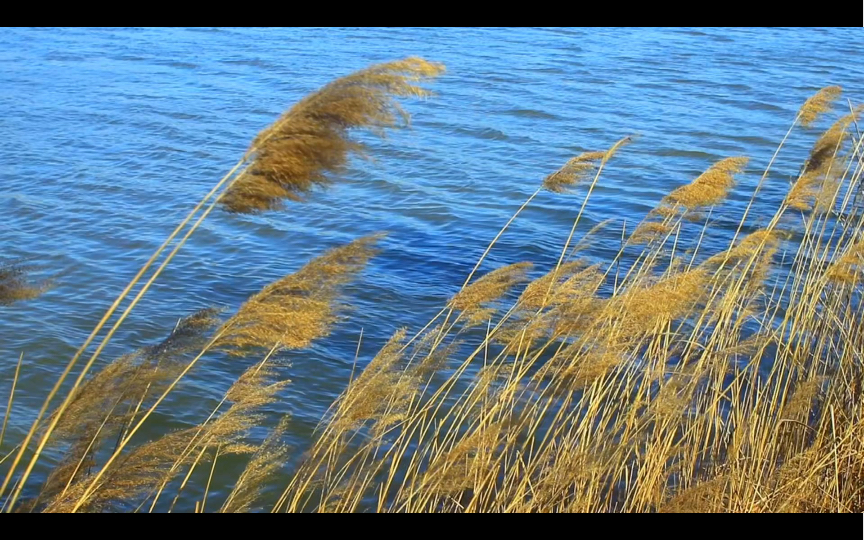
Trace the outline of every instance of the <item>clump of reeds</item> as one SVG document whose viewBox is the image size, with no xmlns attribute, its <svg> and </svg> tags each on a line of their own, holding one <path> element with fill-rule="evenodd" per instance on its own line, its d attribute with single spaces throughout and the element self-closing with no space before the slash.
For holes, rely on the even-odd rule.
<svg viewBox="0 0 864 540">
<path fill-rule="evenodd" d="M 408 117 L 395 98 L 410 96 L 423 97 L 429 93 L 416 83 L 439 75 L 444 69 L 442 65 L 417 58 L 407 59 L 375 65 L 336 80 L 301 100 L 255 138 L 250 149 L 252 156 L 251 163 L 230 186 L 221 198 L 222 204 L 228 211 L 246 213 L 265 211 L 280 207 L 284 200 L 301 200 L 306 193 L 329 182 L 328 174 L 344 168 L 350 153 L 362 151 L 362 144 L 350 138 L 350 129 L 367 128 L 379 133 L 407 122 Z"/>
<path fill-rule="evenodd" d="M 709 250 L 710 221 L 693 243 L 683 218 L 726 199 L 747 158 L 727 158 L 668 195 L 628 239 L 622 230 L 619 252 L 609 261 L 570 260 L 586 239 L 570 244 L 602 168 L 624 139 L 607 152 L 582 154 L 545 179 L 544 188 L 559 193 L 594 177 L 555 266 L 529 282 L 530 263 L 507 264 L 473 281 L 474 271 L 434 319 L 414 336 L 398 330 L 356 375 L 327 412 L 286 487 L 275 476 L 290 458 L 283 441 L 285 420 L 259 445 L 249 439 L 287 382 L 269 359 L 281 349 L 299 349 L 328 334 L 342 311 L 339 291 L 365 267 L 379 237 L 367 237 L 326 253 L 254 295 L 202 345 L 217 319 L 207 310 L 181 323 L 167 341 L 123 357 L 79 387 L 53 421 L 72 458 L 60 461 L 39 500 L 15 509 L 66 511 L 156 508 L 164 493 L 174 490 L 172 510 L 204 464 L 211 473 L 194 508 L 207 509 L 211 480 L 227 454 L 249 456 L 227 498 L 209 506 L 227 512 L 262 507 L 264 486 L 282 490 L 273 510 L 356 511 L 692 511 L 755 512 L 864 510 L 864 332 L 861 324 L 864 221 L 855 207 L 864 172 L 858 140 L 852 152 L 847 146 L 856 111 L 824 133 L 803 163 L 800 178 L 812 173 L 806 197 L 786 196 L 767 225 L 748 222 L 749 206 L 727 248 Z M 219 349 L 238 357 L 269 350 L 232 385 L 210 415 L 195 426 L 136 444 L 131 437 L 182 377 L 206 353 Z M 810 126 L 840 93 L 832 86 L 807 101 L 792 125 Z M 91 448 L 108 430 L 122 435 L 105 457 Z M 266 209 L 288 195 L 273 193 L 253 199 L 252 209 Z M 785 210 L 814 206 L 839 210 L 788 217 Z M 303 183 L 277 185 L 293 194 L 304 192 Z M 641 252 L 630 258 L 630 246 L 648 243 Z M 201 351 L 190 362 L 173 361 L 197 350 Z M 267 130 L 257 146 L 266 149 Z"/>
</svg>

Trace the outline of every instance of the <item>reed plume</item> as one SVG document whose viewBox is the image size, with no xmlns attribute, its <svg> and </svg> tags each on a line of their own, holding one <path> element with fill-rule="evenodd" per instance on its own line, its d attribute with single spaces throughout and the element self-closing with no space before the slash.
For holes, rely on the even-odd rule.
<svg viewBox="0 0 864 540">
<path fill-rule="evenodd" d="M 800 211 L 810 211 L 816 206 L 818 210 L 829 210 L 835 193 L 840 185 L 839 175 L 843 172 L 835 159 L 842 151 L 844 144 L 851 135 L 850 128 L 857 120 L 864 107 L 859 106 L 833 123 L 817 140 L 814 145 L 799 177 L 790 189 L 784 202 L 791 208 Z"/>
<path fill-rule="evenodd" d="M 527 272 L 534 266 L 529 262 L 521 262 L 500 267 L 484 275 L 465 287 L 454 295 L 448 302 L 449 307 L 462 313 L 469 325 L 476 325 L 484 323 L 494 314 L 495 309 L 489 306 L 499 299 L 519 283 L 526 280 Z"/>
<path fill-rule="evenodd" d="M 723 264 L 727 263 L 734 264 L 748 260 L 758 253 L 766 249 L 770 250 L 776 248 L 782 236 L 782 232 L 775 230 L 761 229 L 751 233 L 743 238 L 733 247 L 728 250 L 716 254 L 708 258 L 705 264 Z"/>
<path fill-rule="evenodd" d="M 568 160 L 561 168 L 547 176 L 543 182 L 543 187 L 548 190 L 554 193 L 565 193 L 569 191 L 574 187 L 590 179 L 591 172 L 595 171 L 599 164 L 606 156 L 606 152 L 590 151 L 581 154 Z"/>
<path fill-rule="evenodd" d="M 864 279 L 864 240 L 861 240 L 850 246 L 848 250 L 834 261 L 829 267 L 826 273 L 829 280 L 837 284 L 854 285 L 860 282 Z"/>
<path fill-rule="evenodd" d="M 112 422 L 124 422 L 124 406 L 134 405 L 155 393 L 183 368 L 185 355 L 200 349 L 206 342 L 207 335 L 220 321 L 218 317 L 221 310 L 216 308 L 205 308 L 180 320 L 168 337 L 160 342 L 124 355 L 107 365 L 78 389 L 55 429 L 56 436 L 60 439 L 79 435 L 82 426 L 102 423 L 109 414 Z"/>
<path fill-rule="evenodd" d="M 131 508 L 179 475 L 184 465 L 190 467 L 185 482 L 204 455 L 215 450 L 214 461 L 219 455 L 253 453 L 257 449 L 243 441 L 251 429 L 262 423 L 263 416 L 260 412 L 262 408 L 276 401 L 276 396 L 290 381 L 282 380 L 275 368 L 261 361 L 247 369 L 227 391 L 223 400 L 232 403 L 228 409 L 213 419 L 209 418 L 198 426 L 173 432 L 138 446 L 119 458 L 109 469 L 99 472 L 95 486 L 90 480 L 90 474 L 74 481 L 70 487 L 56 495 L 47 505 L 47 512 L 96 511 Z"/>
<path fill-rule="evenodd" d="M 217 345 L 236 355 L 243 355 L 249 347 L 269 349 L 275 347 L 294 349 L 307 347 L 314 340 L 328 335 L 343 308 L 336 302 L 342 287 L 363 270 L 369 259 L 377 253 L 376 244 L 384 237 L 383 233 L 359 238 L 346 245 L 334 248 L 315 258 L 299 270 L 267 286 L 244 303 L 239 309 L 222 327 Z"/>
<path fill-rule="evenodd" d="M 628 245 L 650 244 L 664 238 L 672 232 L 673 228 L 672 226 L 664 222 L 645 221 L 636 227 L 628 240 Z"/>
<path fill-rule="evenodd" d="M 350 383 L 334 412 L 331 424 L 334 433 L 343 433 L 360 428 L 365 423 L 369 421 L 375 422 L 378 433 L 400 420 L 409 402 L 416 392 L 419 381 L 399 365 L 405 355 L 403 343 L 406 333 L 405 329 L 400 329 L 386 343 L 357 378 Z"/>
<path fill-rule="evenodd" d="M 249 511 L 260 495 L 262 487 L 271 476 L 283 466 L 290 450 L 281 441 L 288 427 L 290 419 L 286 417 L 282 419 L 278 425 L 252 455 L 247 465 L 241 474 L 231 492 L 220 509 L 220 513 L 241 513 Z"/>
<path fill-rule="evenodd" d="M 55 443 L 69 443 L 61 459 L 53 469 L 33 504 L 57 499 L 75 481 L 80 480 L 95 463 L 93 456 L 100 450 L 102 443 L 114 437 L 127 425 L 142 406 L 168 383 L 183 368 L 185 355 L 201 348 L 206 341 L 207 334 L 220 322 L 218 316 L 221 310 L 214 308 L 205 308 L 180 320 L 168 337 L 156 344 L 147 346 L 122 356 L 107 365 L 83 384 L 74 394 L 69 405 L 58 420 L 54 431 Z"/>
<path fill-rule="evenodd" d="M 47 281 L 39 284 L 34 284 L 29 281 L 28 276 L 33 269 L 32 267 L 18 262 L 8 262 L 4 263 L 0 262 L 0 306 L 7 306 L 19 301 L 29 300 L 38 297 L 50 287 L 50 282 Z"/>
<path fill-rule="evenodd" d="M 734 175 L 742 172 L 749 161 L 747 157 L 730 157 L 716 163 L 689 184 L 677 188 L 664 198 L 663 202 L 669 207 L 682 207 L 687 210 L 694 210 L 699 208 L 718 204 L 724 199 L 735 184 Z"/>
<path fill-rule="evenodd" d="M 656 329 L 659 325 L 673 321 L 683 316 L 705 298 L 707 284 L 709 279 L 709 273 L 700 267 L 691 270 L 675 274 L 650 284 L 640 284 L 631 289 L 627 289 L 620 295 L 609 300 L 604 308 L 604 315 L 618 321 L 623 335 L 633 336 Z"/>
<path fill-rule="evenodd" d="M 830 86 L 819 90 L 816 94 L 806 100 L 800 109 L 798 115 L 801 125 L 805 127 L 809 127 L 822 115 L 829 112 L 834 102 L 839 98 L 842 93 L 842 88 L 838 86 Z"/>
<path fill-rule="evenodd" d="M 409 116 L 398 104 L 397 97 L 423 97 L 430 94 L 416 83 L 438 76 L 444 70 L 443 65 L 412 57 L 397 61 L 375 65 L 336 80 L 301 100 L 255 138 L 250 148 L 251 162 L 223 194 L 221 204 L 230 212 L 247 213 L 260 212 L 279 208 L 284 200 L 300 200 L 313 189 L 330 183 L 327 174 L 342 170 L 350 154 L 362 151 L 362 144 L 350 138 L 350 130 L 357 128 L 367 128 L 382 135 L 386 129 L 406 124 Z"/>
<path fill-rule="evenodd" d="M 586 267 L 584 262 L 578 261 L 571 261 L 561 265 L 557 272 L 553 270 L 530 282 L 525 288 L 518 299 L 517 304 L 528 309 L 540 309 L 549 304 L 555 305 L 565 300 L 569 292 L 564 287 L 565 283 Z"/>
</svg>

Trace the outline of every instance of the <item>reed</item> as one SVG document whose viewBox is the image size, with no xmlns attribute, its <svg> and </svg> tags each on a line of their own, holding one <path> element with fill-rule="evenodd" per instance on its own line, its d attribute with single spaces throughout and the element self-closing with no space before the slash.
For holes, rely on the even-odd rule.
<svg viewBox="0 0 864 540">
<path fill-rule="evenodd" d="M 124 355 L 77 385 L 37 433 L 62 451 L 41 490 L 31 491 L 26 471 L 3 503 L 8 511 L 95 511 L 175 508 L 224 511 L 561 512 L 864 512 L 864 267 L 864 214 L 860 205 L 864 167 L 855 106 L 817 137 L 768 222 L 749 218 L 756 199 L 781 148 L 790 137 L 814 138 L 809 130 L 829 112 L 841 89 L 829 86 L 806 101 L 764 169 L 734 235 L 720 247 L 711 223 L 728 212 L 724 202 L 750 164 L 744 156 L 723 159 L 663 198 L 637 227 L 621 229 L 618 254 L 601 261 L 582 251 L 603 228 L 577 235 L 578 226 L 605 166 L 631 138 L 621 139 L 607 151 L 582 153 L 551 174 L 510 218 L 436 317 L 414 334 L 399 329 L 361 366 L 322 418 L 301 456 L 285 444 L 291 421 L 269 410 L 288 383 L 278 357 L 295 354 L 327 336 L 349 312 L 344 292 L 377 252 L 383 235 L 368 236 L 328 251 L 253 295 L 228 318 L 208 309 L 181 321 L 165 341 Z M 388 129 L 403 122 L 394 97 L 426 94 L 415 82 L 440 73 L 440 66 L 411 59 L 373 67 L 330 84 L 296 105 L 256 139 L 239 174 L 216 201 L 232 212 L 269 212 L 330 182 L 358 147 L 348 136 L 352 128 Z M 544 269 L 525 262 L 503 265 L 475 279 L 475 273 L 519 214 L 544 191 L 583 198 L 556 263 Z M 239 362 L 263 353 L 227 390 L 213 411 L 194 426 L 144 441 L 134 436 L 195 366 L 218 354 Z M 218 491 L 212 482 L 234 461 L 236 483 Z M 264 424 L 276 425 L 267 436 L 253 436 Z M 189 495 L 197 481 L 204 498 Z"/>
<path fill-rule="evenodd" d="M 4 494 L 53 400 L 81 357 L 133 289 L 180 233 L 197 217 L 194 223 L 163 260 L 108 331 L 78 375 L 72 389 L 59 407 L 61 412 L 68 406 L 70 397 L 84 381 L 90 370 L 119 327 L 168 264 L 218 203 L 227 199 L 226 209 L 238 211 L 251 211 L 257 208 L 248 201 L 257 201 L 259 210 L 265 200 L 267 209 L 274 207 L 273 201 L 291 194 L 288 188 L 308 191 L 310 185 L 323 183 L 322 172 L 344 164 L 348 150 L 357 150 L 360 146 L 348 140 L 349 128 L 368 127 L 383 133 L 384 128 L 394 126 L 396 113 L 404 122 L 409 118 L 393 98 L 401 96 L 425 96 L 426 92 L 414 83 L 436 76 L 444 70 L 443 66 L 412 57 L 403 60 L 374 66 L 337 80 L 304 100 L 256 137 L 250 148 L 238 162 L 196 205 L 151 257 L 117 298 L 70 361 L 48 394 L 0 487 L 0 496 Z M 55 423 L 50 423 L 43 433 L 11 500 L 13 506 L 55 428 Z M 262 186 L 267 190 L 279 185 L 279 197 L 270 193 L 262 197 L 256 186 Z M 299 137 L 302 141 L 297 145 L 291 141 Z M 231 188 L 242 181 L 239 188 Z"/>
<path fill-rule="evenodd" d="M 51 283 L 49 280 L 41 283 L 33 283 L 28 278 L 34 268 L 26 263 L 25 262 L 0 262 L 0 307 L 4 306 L 8 306 L 16 302 L 34 299 L 46 291 L 50 287 Z"/>
</svg>

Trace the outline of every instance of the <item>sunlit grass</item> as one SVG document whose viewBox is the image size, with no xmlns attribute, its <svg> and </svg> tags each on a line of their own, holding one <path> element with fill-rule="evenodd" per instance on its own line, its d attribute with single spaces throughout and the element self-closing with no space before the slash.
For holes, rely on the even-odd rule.
<svg viewBox="0 0 864 540">
<path fill-rule="evenodd" d="M 127 354 L 88 374 L 122 316 L 109 331 L 60 405 L 49 406 L 58 383 L 19 449 L 1 457 L 6 477 L 0 494 L 5 511 L 239 511 L 704 512 L 864 512 L 864 297 L 864 160 L 857 128 L 858 109 L 851 109 L 819 136 L 812 128 L 839 98 L 840 88 L 828 87 L 805 102 L 769 164 L 760 170 L 747 157 L 731 157 L 710 165 L 691 182 L 670 192 L 638 226 L 621 230 L 620 251 L 607 261 L 578 257 L 601 227 L 577 237 L 579 222 L 603 173 L 632 139 L 625 136 L 606 151 L 582 153 L 545 178 L 492 241 L 469 275 L 426 327 L 397 331 L 352 379 L 324 416 L 307 448 L 298 451 L 282 444 L 291 419 L 276 420 L 268 406 L 278 401 L 288 379 L 272 358 L 281 351 L 299 351 L 325 338 L 348 311 L 343 286 L 362 279 L 363 269 L 381 248 L 379 234 L 328 251 L 254 295 L 230 316 L 208 309 L 182 320 L 164 341 Z M 398 125 L 403 117 L 395 97 L 427 95 L 415 82 L 439 74 L 443 68 L 416 58 L 372 67 L 331 83 L 298 103 L 257 138 L 243 160 L 194 210 L 172 238 L 198 215 L 173 253 L 217 203 L 234 212 L 272 212 L 288 200 L 301 200 L 345 166 L 354 127 L 384 129 Z M 543 190 L 576 200 L 573 223 L 555 264 L 545 268 L 518 260 L 475 276 L 500 237 Z M 256 359 L 199 425 L 144 441 L 136 435 L 187 374 L 217 354 Z M 811 137 L 813 146 L 768 223 L 751 223 L 750 211 L 776 157 L 790 136 Z M 761 178 L 726 248 L 711 253 L 704 240 L 714 220 L 728 211 L 722 203 L 740 179 L 758 174 Z M 236 483 L 212 501 L 214 471 L 236 470 Z M 67 375 L 132 288 L 123 293 L 60 378 Z M 37 485 L 31 472 L 39 459 L 53 470 Z M 269 436 L 253 436 L 253 430 L 276 423 Z"/>
</svg>

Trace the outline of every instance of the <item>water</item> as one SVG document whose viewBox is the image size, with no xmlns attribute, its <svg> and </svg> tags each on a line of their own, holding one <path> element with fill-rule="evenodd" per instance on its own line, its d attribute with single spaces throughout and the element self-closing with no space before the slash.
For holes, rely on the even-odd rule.
<svg viewBox="0 0 864 540">
<path fill-rule="evenodd" d="M 433 85 L 437 98 L 406 104 L 413 115 L 413 128 L 370 143 L 375 162 L 356 161 L 335 187 L 285 211 L 253 217 L 215 213 L 203 225 L 133 313 L 104 355 L 105 360 L 163 338 L 179 317 L 211 304 L 235 308 L 251 293 L 291 271 L 322 250 L 374 231 L 390 231 L 384 251 L 347 295 L 355 309 L 330 337 L 308 350 L 286 354 L 292 385 L 272 412 L 293 415 L 289 440 L 300 452 L 325 409 L 348 382 L 361 329 L 360 363 L 367 361 L 398 327 L 421 328 L 457 289 L 491 238 L 548 173 L 579 152 L 605 148 L 627 134 L 640 136 L 612 161 L 590 203 L 580 231 L 613 217 L 586 257 L 602 259 L 617 251 L 623 220 L 632 226 L 671 189 L 688 182 L 717 159 L 742 154 L 752 158 L 751 165 L 710 231 L 705 246 L 716 250 L 727 242 L 757 180 L 802 102 L 820 87 L 838 83 L 854 101 L 864 99 L 859 29 L 360 29 L 5 29 L 0 36 L 0 129 L 5 138 L 0 148 L 0 258 L 28 257 L 57 277 L 56 286 L 39 299 L 0 310 L 0 391 L 4 402 L 19 353 L 24 352 L 24 365 L 3 454 L 21 439 L 48 389 L 115 297 L 186 213 L 240 157 L 255 134 L 295 101 L 334 78 L 376 62 L 414 55 L 446 63 L 448 71 Z M 582 200 L 582 194 L 540 195 L 497 246 L 484 269 L 527 259 L 546 269 L 553 262 Z M 152 419 L 151 434 L 199 423 L 249 361 L 211 357 Z M 778 161 L 754 211 L 756 225 L 779 204 L 814 136 L 797 132 Z M 217 470 L 216 495 L 235 473 Z"/>
</svg>

